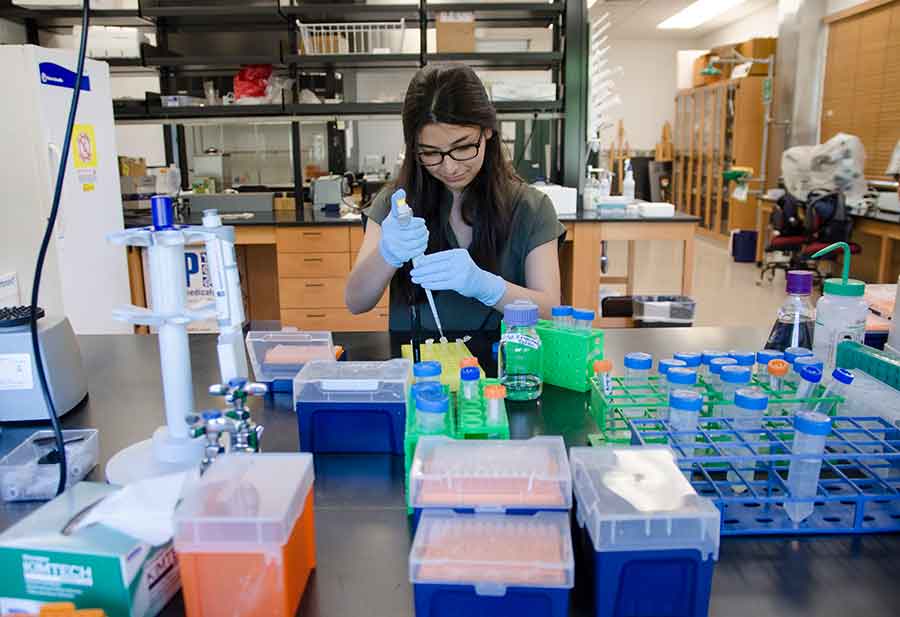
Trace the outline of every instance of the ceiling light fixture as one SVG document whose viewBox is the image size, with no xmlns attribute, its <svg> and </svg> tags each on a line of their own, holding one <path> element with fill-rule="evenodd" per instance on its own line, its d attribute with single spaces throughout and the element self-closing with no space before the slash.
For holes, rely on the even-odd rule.
<svg viewBox="0 0 900 617">
<path fill-rule="evenodd" d="M 680 11 L 657 25 L 657 29 L 681 29 L 686 30 L 695 28 L 723 14 L 733 8 L 745 2 L 747 0 L 697 0 Z"/>
</svg>

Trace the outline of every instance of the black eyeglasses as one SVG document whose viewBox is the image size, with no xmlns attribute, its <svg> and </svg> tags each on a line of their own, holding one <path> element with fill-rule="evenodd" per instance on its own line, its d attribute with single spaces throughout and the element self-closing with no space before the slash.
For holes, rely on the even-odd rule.
<svg viewBox="0 0 900 617">
<path fill-rule="evenodd" d="M 480 146 L 484 132 L 482 130 L 476 143 L 461 145 L 446 151 L 437 150 L 424 152 L 420 151 L 417 154 L 418 160 L 423 166 L 430 167 L 441 165 L 447 155 L 455 161 L 460 162 L 471 160 L 477 157 L 480 151 Z"/>
</svg>

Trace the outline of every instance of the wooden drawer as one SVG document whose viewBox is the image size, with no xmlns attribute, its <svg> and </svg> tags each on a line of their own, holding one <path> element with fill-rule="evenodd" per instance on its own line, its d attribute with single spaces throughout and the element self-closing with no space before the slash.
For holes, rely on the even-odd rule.
<svg viewBox="0 0 900 617">
<path fill-rule="evenodd" d="M 332 278 L 286 278 L 279 280 L 279 293 L 281 308 L 286 309 L 331 308 L 345 308 L 345 293 L 346 279 Z M 383 308 L 388 308 L 389 292 L 387 290 L 376 306 Z"/>
<path fill-rule="evenodd" d="M 388 308 L 376 308 L 375 310 L 359 315 L 353 315 L 346 309 L 282 309 L 281 314 L 281 323 L 283 327 L 295 327 L 304 330 L 355 331 L 383 331 L 388 329 Z"/>
<path fill-rule="evenodd" d="M 345 253 L 350 251 L 350 226 L 319 226 L 276 228 L 276 235 L 278 252 L 297 253 Z"/>
<path fill-rule="evenodd" d="M 363 243 L 364 237 L 364 231 L 362 226 L 355 226 L 350 228 L 349 236 L 350 250 L 354 257 L 354 258 L 359 251 Z"/>
<path fill-rule="evenodd" d="M 279 249 L 278 258 L 278 271 L 280 279 L 289 278 L 344 278 L 350 273 L 350 253 L 282 253 Z"/>
</svg>

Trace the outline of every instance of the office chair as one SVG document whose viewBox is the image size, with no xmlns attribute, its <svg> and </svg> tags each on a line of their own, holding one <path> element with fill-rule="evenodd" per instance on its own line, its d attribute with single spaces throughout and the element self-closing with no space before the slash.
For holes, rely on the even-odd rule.
<svg viewBox="0 0 900 617">
<path fill-rule="evenodd" d="M 810 259 L 813 254 L 835 242 L 843 241 L 848 243 L 853 255 L 861 253 L 861 247 L 849 240 L 852 230 L 853 222 L 847 211 L 843 194 L 839 192 L 811 191 L 805 203 L 787 193 L 779 200 L 770 218 L 772 237 L 765 251 L 764 263 L 760 275 L 759 285 L 768 277 L 769 283 L 773 282 L 777 270 L 807 270 L 813 272 L 815 284 L 820 286 L 828 273 L 822 271 L 822 261 L 837 259 L 835 254 L 820 260 Z M 775 253 L 787 254 L 787 258 L 776 258 Z"/>
</svg>

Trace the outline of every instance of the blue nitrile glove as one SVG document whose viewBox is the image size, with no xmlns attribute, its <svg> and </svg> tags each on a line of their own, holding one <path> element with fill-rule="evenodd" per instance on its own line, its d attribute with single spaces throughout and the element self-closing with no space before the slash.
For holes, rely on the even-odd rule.
<svg viewBox="0 0 900 617">
<path fill-rule="evenodd" d="M 431 290 L 452 290 L 464 296 L 473 298 L 488 306 L 492 307 L 497 304 L 506 292 L 507 283 L 502 277 L 483 270 L 476 265 L 468 251 L 464 249 L 453 249 L 423 256 L 419 258 L 411 273 L 413 282 Z"/>
<path fill-rule="evenodd" d="M 391 213 L 381 222 L 382 235 L 379 245 L 380 252 L 385 261 L 394 268 L 399 268 L 406 262 L 423 254 L 428 246 L 429 233 L 423 218 L 413 217 L 405 202 L 406 194 L 402 188 L 392 195 Z"/>
</svg>

